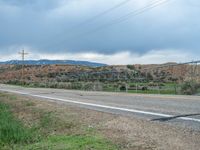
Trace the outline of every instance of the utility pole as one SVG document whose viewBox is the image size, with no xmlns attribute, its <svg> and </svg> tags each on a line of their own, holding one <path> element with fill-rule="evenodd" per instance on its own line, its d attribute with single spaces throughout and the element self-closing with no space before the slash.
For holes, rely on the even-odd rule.
<svg viewBox="0 0 200 150">
<path fill-rule="evenodd" d="M 197 71 L 197 75 L 198 83 L 200 83 L 200 65 L 198 63 Z"/>
<path fill-rule="evenodd" d="M 24 84 L 24 65 L 25 55 L 28 55 L 28 53 L 25 53 L 24 48 L 21 53 L 20 51 L 19 54 L 21 55 L 22 59 L 22 65 L 21 63 L 22 67 L 22 78 L 21 76 L 22 82 L 21 80 L 23 86 Z"/>
<path fill-rule="evenodd" d="M 195 78 L 195 81 L 198 82 L 198 63 L 196 61 L 195 66 L 194 74 Z"/>
</svg>

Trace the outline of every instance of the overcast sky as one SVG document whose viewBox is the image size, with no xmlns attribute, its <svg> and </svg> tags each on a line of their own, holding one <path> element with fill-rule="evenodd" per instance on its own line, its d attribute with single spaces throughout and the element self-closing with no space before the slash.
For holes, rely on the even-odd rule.
<svg viewBox="0 0 200 150">
<path fill-rule="evenodd" d="M 152 3 L 166 1 L 164 0 L 129 0 L 120 7 L 117 6 L 126 0 L 0 0 L 0 61 L 15 59 L 20 59 L 18 52 L 23 48 L 30 53 L 25 59 L 68 59 L 83 60 L 99 62 L 110 64 L 156 63 L 175 62 L 182 62 L 200 59 L 200 0 L 165 0 L 169 2 L 149 10 L 145 10 L 142 14 L 136 16 L 134 13 L 120 23 L 116 23 L 115 21 L 131 12 L 149 7 Z M 103 12 L 107 12 L 102 15 L 96 16 Z M 114 9 L 108 10 L 115 7 Z"/>
</svg>

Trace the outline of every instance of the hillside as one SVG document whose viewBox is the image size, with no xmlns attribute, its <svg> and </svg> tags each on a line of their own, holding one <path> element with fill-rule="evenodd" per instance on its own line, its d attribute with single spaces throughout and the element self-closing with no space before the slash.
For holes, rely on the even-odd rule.
<svg viewBox="0 0 200 150">
<path fill-rule="evenodd" d="M 98 63 L 94 62 L 82 61 L 66 60 L 26 60 L 23 62 L 20 60 L 12 60 L 10 61 L 0 62 L 0 64 L 5 65 L 19 65 L 25 63 L 23 64 L 30 65 L 53 65 L 57 64 L 70 65 L 79 65 L 86 66 L 95 67 L 99 67 L 106 66 L 106 64 Z"/>
<path fill-rule="evenodd" d="M 200 83 L 200 66 L 188 65 L 169 66 L 163 67 L 158 67 L 161 66 L 157 64 L 147 65 L 143 65 L 138 64 L 134 65 L 130 65 L 124 66 L 125 65 L 111 66 L 95 67 L 76 65 L 24 65 L 24 79 L 22 79 L 22 65 L 0 65 L 0 83 L 17 84 L 21 84 L 23 80 L 23 84 L 28 86 L 35 87 L 65 88 L 66 89 L 79 89 L 83 90 L 116 91 L 126 90 L 126 88 L 132 92 L 138 92 L 139 89 L 144 91 L 149 90 L 153 93 L 157 93 L 162 89 L 164 89 L 164 93 L 176 93 L 178 88 L 180 90 L 178 86 L 182 84 L 187 81 L 195 81 L 196 83 Z"/>
</svg>

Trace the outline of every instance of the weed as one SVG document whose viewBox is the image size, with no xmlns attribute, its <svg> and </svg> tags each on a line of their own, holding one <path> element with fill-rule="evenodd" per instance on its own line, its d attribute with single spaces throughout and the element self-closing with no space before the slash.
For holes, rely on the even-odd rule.
<svg viewBox="0 0 200 150">
<path fill-rule="evenodd" d="M 18 97 L 11 95 L 13 96 L 9 95 L 9 99 L 12 100 L 16 100 L 17 98 Z"/>
<path fill-rule="evenodd" d="M 29 107 L 30 106 L 34 106 L 35 104 L 35 103 L 28 101 L 29 102 L 25 102 L 27 103 L 24 105 Z"/>
<path fill-rule="evenodd" d="M 10 113 L 10 109 L 8 105 L 1 103 L 0 104 L 0 143 L 10 144 L 25 143 L 30 143 L 34 141 L 35 139 L 34 140 L 33 130 L 31 129 L 25 128 L 21 122 L 15 119 L 11 112 Z"/>
</svg>

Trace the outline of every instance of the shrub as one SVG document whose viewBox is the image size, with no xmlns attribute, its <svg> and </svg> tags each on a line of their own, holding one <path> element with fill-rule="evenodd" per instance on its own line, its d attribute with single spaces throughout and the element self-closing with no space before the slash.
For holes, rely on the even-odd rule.
<svg viewBox="0 0 200 150">
<path fill-rule="evenodd" d="M 83 90 L 92 90 L 93 88 L 93 83 L 85 83 L 83 88 L 85 89 Z"/>
<path fill-rule="evenodd" d="M 120 91 L 126 91 L 126 85 L 122 85 L 121 87 L 120 85 Z"/>
<path fill-rule="evenodd" d="M 183 83 L 183 85 L 181 87 L 181 94 L 190 95 L 196 94 L 199 88 L 200 88 L 200 84 L 198 84 L 194 82 L 187 82 Z"/>
<path fill-rule="evenodd" d="M 131 70 L 135 70 L 135 66 L 133 65 L 127 65 L 127 69 L 128 68 Z"/>
</svg>

